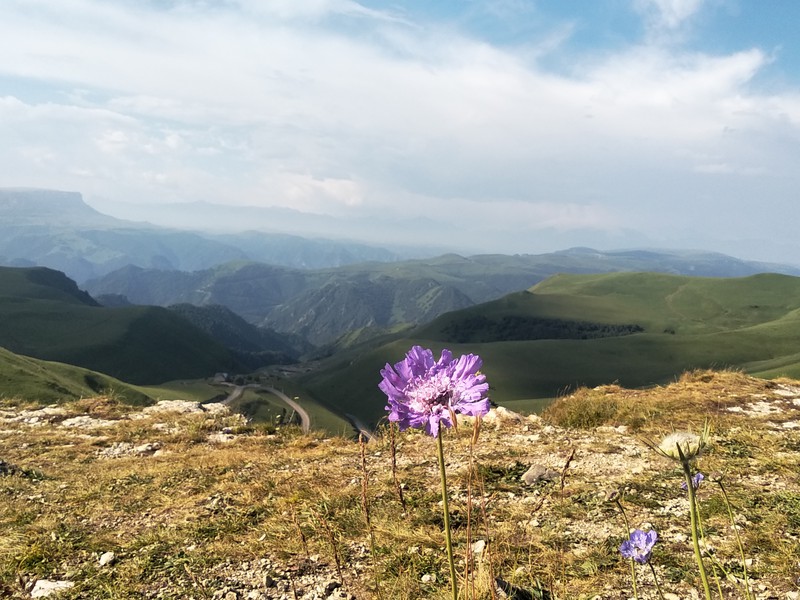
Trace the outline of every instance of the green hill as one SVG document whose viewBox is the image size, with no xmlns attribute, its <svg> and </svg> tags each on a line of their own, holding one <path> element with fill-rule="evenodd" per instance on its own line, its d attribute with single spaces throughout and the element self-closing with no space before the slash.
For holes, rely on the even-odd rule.
<svg viewBox="0 0 800 600">
<path fill-rule="evenodd" d="M 31 401 L 47 404 L 93 396 L 100 394 L 110 394 L 126 403 L 138 405 L 153 403 L 151 399 L 145 394 L 118 380 L 90 370 L 59 363 L 39 360 L 15 354 L 0 347 L 0 399 Z"/>
<path fill-rule="evenodd" d="M 429 259 L 385 263 L 373 262 L 325 269 L 301 270 L 243 261 L 234 262 L 191 273 L 127 267 L 87 283 L 87 289 L 96 297 L 109 294 L 125 295 L 133 304 L 153 304 L 165 306 L 180 303 L 223 305 L 252 323 L 283 333 L 302 336 L 317 346 L 336 344 L 339 349 L 355 339 L 363 339 L 402 327 L 423 324 L 442 314 L 502 297 L 507 294 L 523 290 L 557 273 L 596 273 L 646 271 L 701 276 L 740 277 L 770 269 L 795 275 L 800 273 L 795 269 L 749 262 L 714 253 L 632 251 L 602 252 L 585 248 L 576 249 L 540 255 L 482 255 L 467 257 L 451 254 Z"/>
<path fill-rule="evenodd" d="M 217 371 L 236 371 L 240 365 L 230 352 L 206 334 L 176 314 L 164 308 L 147 306 L 108 308 L 100 306 L 64 275 L 44 268 L 18 269 L 0 266 L 0 345 L 18 354 L 85 367 L 137 384 L 158 383 L 169 380 L 194 378 L 208 376 Z"/>
<path fill-rule="evenodd" d="M 472 352 L 482 356 L 493 400 L 500 403 L 513 402 L 517 408 L 534 399 L 551 398 L 577 386 L 593 386 L 615 382 L 631 388 L 667 382 L 690 368 L 734 367 L 765 376 L 800 375 L 800 277 L 766 274 L 731 279 L 690 277 L 650 273 L 614 273 L 597 275 L 557 275 L 527 290 L 488 303 L 449 313 L 396 339 L 335 356 L 304 377 L 303 384 L 321 401 L 373 423 L 383 415 L 384 397 L 377 389 L 382 365 L 399 361 L 410 346 L 416 343 L 438 351 L 447 346 L 456 354 Z M 521 323 L 527 326 L 516 331 L 501 324 Z M 585 331 L 605 331 L 604 335 L 586 336 Z M 526 327 L 544 323 L 553 327 Z"/>
<path fill-rule="evenodd" d="M 251 365 L 254 370 L 267 364 L 289 364 L 297 362 L 298 356 L 311 349 L 310 345 L 298 338 L 276 333 L 275 331 L 257 327 L 249 323 L 229 309 L 220 305 L 197 306 L 186 303 L 168 306 L 168 309 L 179 315 L 209 335 L 230 350 L 245 363 Z"/>
</svg>

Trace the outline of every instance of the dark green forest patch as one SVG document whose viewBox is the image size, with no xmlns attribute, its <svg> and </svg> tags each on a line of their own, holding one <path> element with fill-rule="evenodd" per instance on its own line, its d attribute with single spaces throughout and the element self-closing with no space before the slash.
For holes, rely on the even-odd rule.
<svg viewBox="0 0 800 600">
<path fill-rule="evenodd" d="M 495 319 L 481 315 L 473 315 L 447 324 L 443 329 L 446 338 L 458 343 L 484 343 L 502 341 L 517 341 L 551 339 L 593 339 L 628 335 L 645 331 L 639 324 L 609 324 L 584 321 L 514 315 L 508 315 Z"/>
</svg>

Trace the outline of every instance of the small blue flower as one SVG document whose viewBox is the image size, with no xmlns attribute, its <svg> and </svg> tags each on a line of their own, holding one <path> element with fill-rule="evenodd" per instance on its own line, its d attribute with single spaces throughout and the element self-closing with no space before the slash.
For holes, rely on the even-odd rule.
<svg viewBox="0 0 800 600">
<path fill-rule="evenodd" d="M 620 547 L 620 551 L 623 557 L 631 559 L 640 564 L 645 564 L 649 562 L 654 545 L 658 539 L 658 535 L 655 530 L 651 530 L 646 533 L 640 529 L 636 529 L 630 533 L 629 539 L 622 543 Z"/>
<path fill-rule="evenodd" d="M 694 490 L 698 489 L 700 484 L 704 479 L 704 475 L 699 472 L 692 477 L 692 486 Z M 688 487 L 685 481 L 681 483 L 681 488 L 686 491 Z"/>
</svg>

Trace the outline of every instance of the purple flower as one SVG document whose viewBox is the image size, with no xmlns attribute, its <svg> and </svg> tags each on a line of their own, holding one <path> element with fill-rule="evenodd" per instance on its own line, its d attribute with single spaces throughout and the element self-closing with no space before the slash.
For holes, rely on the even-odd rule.
<svg viewBox="0 0 800 600">
<path fill-rule="evenodd" d="M 651 530 L 646 533 L 640 529 L 636 529 L 630 533 L 629 539 L 623 542 L 620 547 L 620 551 L 623 557 L 632 559 L 641 564 L 646 564 L 650 559 L 653 548 L 658 538 L 658 534 L 655 530 Z"/>
<path fill-rule="evenodd" d="M 431 350 L 414 345 L 404 359 L 393 366 L 387 364 L 380 372 L 383 378 L 378 387 L 388 396 L 388 420 L 398 423 L 400 430 L 423 427 L 427 433 L 434 437 L 438 436 L 440 423 L 447 427 L 452 427 L 455 413 L 476 416 L 486 415 L 490 408 L 489 400 L 485 397 L 488 387 L 483 374 L 479 373 L 482 362 L 479 356 L 470 354 L 454 359 L 450 350 L 444 349 L 439 360 L 435 361 Z"/>
<path fill-rule="evenodd" d="M 697 490 L 700 484 L 704 479 L 704 475 L 698 471 L 692 478 L 692 483 L 693 489 Z M 685 481 L 681 483 L 681 488 L 684 490 L 689 490 Z"/>
</svg>

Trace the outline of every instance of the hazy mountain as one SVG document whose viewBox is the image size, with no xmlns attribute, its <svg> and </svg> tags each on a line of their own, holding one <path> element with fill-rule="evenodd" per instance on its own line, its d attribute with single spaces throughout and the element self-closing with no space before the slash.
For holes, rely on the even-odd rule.
<svg viewBox="0 0 800 600">
<path fill-rule="evenodd" d="M 405 220 L 385 219 L 379 217 L 339 218 L 324 214 L 304 212 L 284 207 L 264 206 L 234 206 L 200 202 L 172 203 L 128 203 L 93 197 L 91 204 L 105 213 L 133 221 L 144 221 L 175 229 L 186 229 L 217 234 L 254 230 L 272 235 L 277 234 L 334 240 L 336 244 L 357 245 L 386 248 L 400 258 L 419 258 L 438 255 L 455 250 L 452 245 L 440 243 L 444 223 L 417 217 Z"/>
<path fill-rule="evenodd" d="M 148 223 L 121 220 L 103 214 L 88 206 L 79 193 L 32 189 L 0 189 L 0 264 L 11 266 L 44 266 L 62 271 L 80 283 L 129 265 L 164 270 L 195 271 L 234 260 L 252 260 L 300 268 L 317 268 L 342 265 L 369 260 L 384 261 L 397 260 L 397 255 L 385 249 L 358 243 L 304 238 L 298 236 L 247 231 L 242 233 L 214 234 L 156 227 Z M 192 213 L 184 207 L 185 215 Z"/>
<path fill-rule="evenodd" d="M 263 322 L 280 331 L 292 332 L 319 346 L 331 343 L 346 334 L 366 329 L 378 333 L 396 325 L 426 322 L 445 312 L 472 305 L 470 298 L 453 286 L 444 284 L 428 278 L 402 279 L 381 276 L 376 279 L 362 278 L 357 279 L 335 278 L 318 288 L 314 288 L 298 295 L 270 312 Z"/>
<path fill-rule="evenodd" d="M 22 188 L 0 188 L 0 218 L 3 228 L 24 227 L 63 226 L 97 227 L 101 228 L 124 227 L 126 222 L 103 214 L 85 204 L 80 193 L 51 190 Z"/>
</svg>

